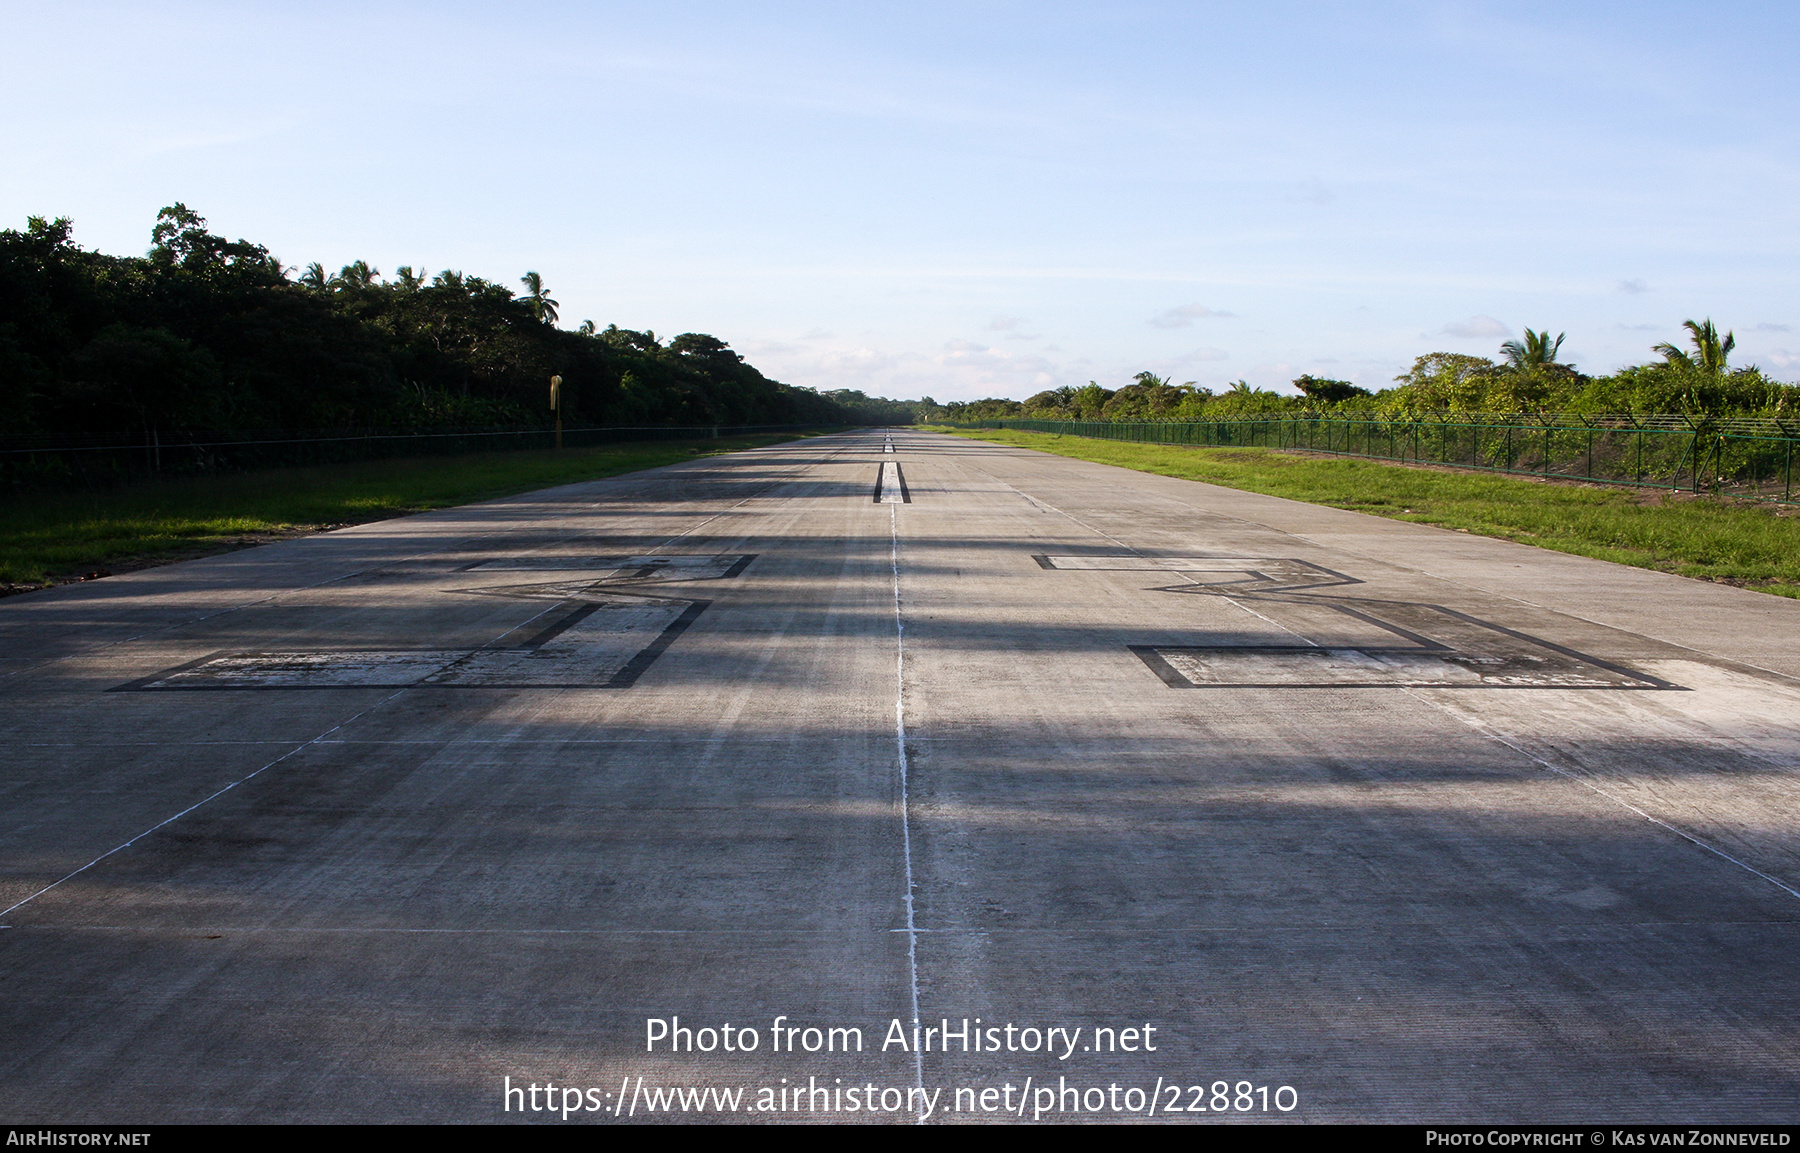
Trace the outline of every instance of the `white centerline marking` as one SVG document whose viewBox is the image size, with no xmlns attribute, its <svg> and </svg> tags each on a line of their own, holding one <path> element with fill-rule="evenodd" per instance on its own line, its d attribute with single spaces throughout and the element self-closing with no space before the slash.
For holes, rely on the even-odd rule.
<svg viewBox="0 0 1800 1153">
<path fill-rule="evenodd" d="M 896 634 L 896 690 L 895 723 L 899 777 L 904 870 L 905 931 L 908 938 L 908 969 L 911 1015 L 915 1028 L 920 1024 L 917 953 L 918 934 L 914 903 L 914 878 L 910 837 L 910 816 L 908 786 L 909 764 L 906 742 L 904 676 L 904 638 L 898 545 L 898 508 L 890 509 L 894 616 Z M 916 1087 L 924 1094 L 922 1055 L 915 1047 L 914 1058 Z M 923 1124 L 922 1112 L 916 1119 Z"/>
</svg>

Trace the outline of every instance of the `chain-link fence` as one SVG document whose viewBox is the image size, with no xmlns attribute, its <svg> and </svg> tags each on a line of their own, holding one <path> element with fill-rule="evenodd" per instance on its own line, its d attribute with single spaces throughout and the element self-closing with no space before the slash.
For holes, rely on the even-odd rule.
<svg viewBox="0 0 1800 1153">
<path fill-rule="evenodd" d="M 1305 415 L 1196 422 L 1114 422 L 1007 419 L 959 423 L 960 428 L 1006 428 L 1133 442 L 1220 447 L 1254 447 L 1295 450 L 1651 488 L 1712 493 L 1789 503 L 1796 502 L 1795 460 L 1800 444 L 1800 421 L 1777 419 L 1704 419 L 1673 416 L 1550 414 L 1511 417 L 1440 414 L 1391 419 Z"/>
</svg>

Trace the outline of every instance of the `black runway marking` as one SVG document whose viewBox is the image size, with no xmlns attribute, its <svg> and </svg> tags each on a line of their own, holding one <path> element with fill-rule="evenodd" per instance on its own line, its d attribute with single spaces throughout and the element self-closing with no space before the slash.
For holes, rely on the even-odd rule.
<svg viewBox="0 0 1800 1153">
<path fill-rule="evenodd" d="M 629 688 L 649 667 L 698 617 L 711 602 L 697 601 L 666 627 L 652 643 L 632 658 L 624 667 L 617 671 L 604 687 L 611 688 Z"/>
<path fill-rule="evenodd" d="M 1155 591 L 1204 595 L 1236 595 L 1245 590 L 1231 586 L 1253 585 L 1256 592 L 1302 591 L 1341 585 L 1363 584 L 1361 580 L 1300 558 L 1276 557 L 1168 557 L 1143 554 L 1074 553 L 1032 554 L 1041 569 L 1055 571 L 1104 572 L 1160 572 L 1174 574 L 1207 573 L 1239 573 L 1243 580 L 1155 587 Z M 1231 568 L 1218 567 L 1229 562 L 1238 562 Z M 1062 565 L 1059 560 L 1081 563 Z"/>
<path fill-rule="evenodd" d="M 1335 610 L 1411 641 L 1423 648 L 1449 651 L 1449 646 L 1376 617 L 1341 604 L 1330 604 Z M 1602 663 L 1564 649 L 1564 654 L 1597 664 Z M 1514 633 L 1522 640 L 1551 647 L 1548 643 Z M 1478 624 L 1484 623 L 1471 618 L 1464 618 Z"/>
<path fill-rule="evenodd" d="M 1425 606 L 1459 619 L 1529 643 L 1543 647 L 1580 661 L 1589 663 L 1620 675 L 1647 682 L 1658 688 L 1678 690 L 1681 686 L 1617 665 L 1570 648 L 1438 605 Z"/>
<path fill-rule="evenodd" d="M 1156 647 L 1132 645 L 1127 647 L 1136 655 L 1170 688 L 1191 688 L 1200 687 L 1184 676 L 1158 654 Z"/>
<path fill-rule="evenodd" d="M 599 603 L 590 603 L 578 607 L 524 642 L 521 647 L 527 649 L 539 648 L 565 630 L 599 609 Z"/>
<path fill-rule="evenodd" d="M 873 503 L 911 503 L 910 494 L 900 465 L 898 461 L 885 463 L 879 466 L 873 489 Z M 900 500 L 884 499 L 883 480 L 890 463 L 893 469 L 893 473 L 900 496 Z"/>
<path fill-rule="evenodd" d="M 691 569 L 704 569 L 708 564 L 680 562 L 722 562 L 727 556 L 735 558 L 724 571 L 710 574 L 686 575 L 677 578 L 686 581 L 729 579 L 738 575 L 760 554 L 673 554 L 666 556 L 650 556 L 628 554 L 592 556 L 490 556 L 467 562 L 450 571 L 458 572 L 483 571 L 496 572 L 571 572 L 616 570 L 629 567 L 631 571 L 623 575 L 606 578 L 599 583 L 606 584 L 647 579 L 661 572 L 684 573 Z"/>
<path fill-rule="evenodd" d="M 427 679 L 481 653 L 534 652 L 605 605 L 581 604 L 520 645 L 503 648 L 452 650 L 422 648 L 378 650 L 391 654 L 463 652 L 461 658 L 412 680 L 354 684 L 161 683 L 225 657 L 286 656 L 223 649 L 150 676 L 113 687 L 105 691 L 196 692 L 268 692 L 413 688 L 446 689 L 516 689 L 630 688 L 713 602 L 701 600 L 688 602 L 687 607 L 649 642 L 604 681 L 524 682 L 498 680 L 479 683 L 443 683 Z M 315 656 L 329 657 L 333 650 L 313 650 Z M 335 650 L 361 656 L 371 650 Z"/>
<path fill-rule="evenodd" d="M 1582 656 L 1578 660 L 1622 678 L 1622 682 L 1601 682 L 1577 668 L 1545 669 L 1527 657 L 1493 657 L 1458 653 L 1437 645 L 1434 650 L 1382 648 L 1365 646 L 1220 646 L 1133 645 L 1127 647 L 1171 688 L 1344 689 L 1444 688 L 1505 690 L 1534 689 L 1635 691 L 1683 691 L 1681 686 Z M 1339 659 L 1347 654 L 1375 660 L 1429 658 L 1445 669 L 1467 669 L 1482 679 L 1459 680 L 1408 673 L 1398 668 L 1369 668 L 1369 674 L 1389 673 L 1384 677 L 1356 678 L 1355 672 L 1341 679 L 1319 679 L 1315 670 L 1321 662 Z M 1265 658 L 1260 664 L 1292 665 L 1294 676 L 1282 678 L 1193 680 L 1168 659 L 1189 657 L 1229 664 L 1232 657 Z M 1581 677 L 1581 683 L 1558 682 L 1557 678 Z"/>
</svg>

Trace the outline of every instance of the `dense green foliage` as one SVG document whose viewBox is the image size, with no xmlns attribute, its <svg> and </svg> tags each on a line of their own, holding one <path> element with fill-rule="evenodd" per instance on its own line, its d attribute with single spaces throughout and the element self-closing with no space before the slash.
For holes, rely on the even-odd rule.
<svg viewBox="0 0 1800 1153">
<path fill-rule="evenodd" d="M 1707 322 L 1687 321 L 1692 351 L 1662 343 L 1653 350 L 1664 359 L 1594 378 L 1556 359 L 1563 339 L 1527 329 L 1524 341 L 1506 341 L 1500 362 L 1464 354 L 1435 352 L 1419 357 L 1393 387 L 1372 394 L 1349 383 L 1303 376 L 1294 381 L 1300 396 L 1253 388 L 1241 380 L 1218 395 L 1191 382 L 1178 385 L 1147 371 L 1137 374 L 1133 383 L 1112 391 L 1096 383 L 1041 392 L 1022 402 L 997 398 L 940 405 L 923 401 L 920 411 L 924 419 L 948 421 L 1019 418 L 1119 421 L 1205 421 L 1314 412 L 1399 419 L 1427 412 L 1526 414 L 1561 412 L 1596 414 L 1685 414 L 1691 417 L 1768 416 L 1800 418 L 1800 387 L 1775 381 L 1755 366 L 1731 368 L 1727 361 L 1736 341 Z"/>
<path fill-rule="evenodd" d="M 594 425 L 716 425 L 885 423 L 911 420 L 911 407 L 846 391 L 826 395 L 767 379 L 721 340 L 692 332 L 664 342 L 653 334 L 583 323 L 577 332 L 556 328 L 557 306 L 537 272 L 525 275 L 523 296 L 491 281 L 448 270 L 431 277 L 403 266 L 390 281 L 360 260 L 331 275 L 315 263 L 297 278 L 262 246 L 209 233 L 202 218 L 178 203 L 160 212 L 146 257 L 118 257 L 85 250 L 72 243 L 70 221 L 32 218 L 24 231 L 0 230 L 0 433 L 131 439 L 229 434 L 255 430 L 374 429 L 399 432 L 544 426 L 550 419 L 548 380 L 561 375 L 565 421 Z"/>
<path fill-rule="evenodd" d="M 1467 474 L 1349 459 L 1323 459 L 1254 448 L 1194 448 L 1120 442 L 1011 430 L 956 431 L 960 434 L 1091 461 L 1522 542 L 1582 556 L 1751 587 L 1788 596 L 1800 596 L 1800 517 L 1769 508 L 1667 494 L 1650 494 L 1498 476 Z"/>
</svg>

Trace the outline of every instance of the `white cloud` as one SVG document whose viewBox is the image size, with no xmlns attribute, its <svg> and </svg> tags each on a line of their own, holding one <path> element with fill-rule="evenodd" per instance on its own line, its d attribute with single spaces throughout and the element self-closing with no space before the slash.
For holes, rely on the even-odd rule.
<svg viewBox="0 0 1800 1153">
<path fill-rule="evenodd" d="M 1211 309 L 1198 303 L 1194 303 L 1171 309 L 1148 321 L 1150 325 L 1161 328 L 1178 328 L 1190 326 L 1196 319 L 1209 318 L 1230 318 L 1236 316 L 1233 313 Z"/>
<path fill-rule="evenodd" d="M 1440 333 L 1464 339 L 1487 338 L 1510 335 L 1510 330 L 1505 324 L 1490 316 L 1476 315 L 1463 321 L 1446 324 Z"/>
<path fill-rule="evenodd" d="M 1765 332 L 1777 332 L 1786 333 L 1792 331 L 1791 326 L 1783 324 L 1765 323 L 1756 324 L 1754 331 Z"/>
<path fill-rule="evenodd" d="M 909 357 L 866 347 L 827 351 L 819 359 L 819 366 L 829 372 L 865 375 L 886 370 L 906 362 Z"/>
<path fill-rule="evenodd" d="M 944 353 L 932 359 L 943 369 L 953 372 L 963 391 L 971 395 L 1008 395 L 1007 391 L 1055 377 L 1059 365 L 1034 353 L 1016 354 L 966 341 L 952 341 Z M 944 390 L 954 396 L 955 390 Z"/>
<path fill-rule="evenodd" d="M 1194 350 L 1177 359 L 1177 363 L 1198 362 L 1214 362 L 1229 359 L 1229 352 L 1213 347 L 1202 347 Z"/>
<path fill-rule="evenodd" d="M 1800 353 L 1796 353 L 1786 349 L 1774 349 L 1769 353 L 1767 359 L 1780 368 L 1786 369 L 1800 364 Z"/>
<path fill-rule="evenodd" d="M 1617 292 L 1634 295 L 1649 292 L 1649 287 L 1643 279 L 1621 280 L 1617 286 Z"/>
</svg>

